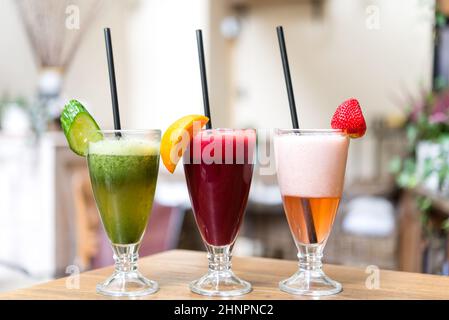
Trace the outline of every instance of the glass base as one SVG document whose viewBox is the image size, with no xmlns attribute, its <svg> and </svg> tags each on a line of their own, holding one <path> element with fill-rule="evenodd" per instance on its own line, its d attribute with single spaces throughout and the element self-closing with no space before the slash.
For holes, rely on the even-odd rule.
<svg viewBox="0 0 449 320">
<path fill-rule="evenodd" d="M 102 283 L 98 284 L 96 288 L 97 292 L 104 295 L 119 297 L 136 297 L 148 295 L 152 294 L 158 291 L 159 287 L 157 282 L 148 279 L 143 276 L 137 271 L 133 271 L 129 272 L 114 272 L 114 274 Z"/>
<path fill-rule="evenodd" d="M 138 297 L 152 294 L 158 291 L 159 287 L 157 282 L 147 279 L 137 270 L 138 253 L 139 243 L 134 244 L 128 244 L 124 245 L 120 244 L 112 244 L 112 248 L 114 253 L 115 267 L 114 273 L 107 279 L 103 282 L 97 285 L 96 289 L 98 293 L 105 295 L 117 297 Z"/>
<path fill-rule="evenodd" d="M 342 291 L 342 285 L 339 283 L 331 279 L 327 276 L 320 270 L 313 271 L 309 270 L 300 270 L 289 278 L 280 282 L 279 285 L 280 290 L 292 294 L 302 295 L 317 296 L 322 296 L 333 295 L 338 293 Z"/>
<path fill-rule="evenodd" d="M 222 271 L 210 272 L 199 279 L 191 282 L 190 287 L 191 291 L 198 294 L 207 296 L 226 297 L 238 296 L 243 295 L 249 293 L 252 289 L 251 284 L 248 282 L 240 279 L 230 270 Z"/>
</svg>

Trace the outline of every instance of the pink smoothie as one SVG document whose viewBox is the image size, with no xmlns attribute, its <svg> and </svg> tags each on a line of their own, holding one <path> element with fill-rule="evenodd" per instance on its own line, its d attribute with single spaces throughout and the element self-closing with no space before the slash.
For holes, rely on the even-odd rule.
<svg viewBox="0 0 449 320">
<path fill-rule="evenodd" d="M 282 196 L 293 196 L 307 198 L 332 198 L 341 197 L 343 188 L 345 171 L 349 142 L 349 138 L 342 133 L 329 133 L 333 131 L 324 131 L 321 133 L 313 133 L 281 135 L 275 136 L 274 143 L 276 163 L 278 181 Z"/>
</svg>

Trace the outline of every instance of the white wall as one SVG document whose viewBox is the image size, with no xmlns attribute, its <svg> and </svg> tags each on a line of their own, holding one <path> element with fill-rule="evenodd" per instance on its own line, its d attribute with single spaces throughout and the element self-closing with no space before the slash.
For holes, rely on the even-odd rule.
<svg viewBox="0 0 449 320">
<path fill-rule="evenodd" d="M 177 118 L 188 113 L 202 112 L 201 92 L 195 34 L 195 28 L 205 28 L 205 44 L 208 52 L 208 22 L 207 18 L 208 0 L 181 1 L 177 0 L 107 0 L 83 39 L 72 65 L 67 71 L 63 91 L 63 99 L 78 98 L 85 103 L 103 128 L 112 128 L 112 121 L 108 74 L 104 44 L 103 27 L 111 27 L 121 115 L 123 128 L 164 128 Z M 30 97 L 34 94 L 39 72 L 34 60 L 32 52 L 16 7 L 12 0 L 0 0 L 0 20 L 9 28 L 0 28 L 0 38 L 2 42 L 0 49 L 0 92 L 8 92 L 14 95 L 24 95 Z"/>
<path fill-rule="evenodd" d="M 137 128 L 165 128 L 176 119 L 187 114 L 196 113 L 202 113 L 201 87 L 195 33 L 198 28 L 207 29 L 207 0 L 192 0 L 188 1 L 170 0 L 148 0 L 140 2 L 130 15 L 128 22 L 127 42 L 128 50 L 128 83 L 129 107 L 134 111 L 129 118 L 129 124 Z M 206 30 L 204 42 L 208 42 Z"/>
<path fill-rule="evenodd" d="M 0 94 L 7 93 L 14 95 L 22 94 L 25 95 L 30 95 L 34 92 L 37 76 L 36 69 L 30 47 L 28 43 L 23 26 L 19 18 L 18 12 L 12 0 L 0 0 L 0 19 L 1 23 L 0 34 L 1 43 L 0 48 Z"/>
<path fill-rule="evenodd" d="M 112 126 L 112 118 L 110 110 L 110 98 L 106 59 L 104 44 L 103 28 L 107 26 L 111 27 L 113 42 L 120 102 L 126 103 L 127 99 L 126 84 L 126 71 L 127 47 L 125 42 L 124 25 L 130 2 L 115 0 L 109 0 L 98 13 L 95 21 L 85 35 L 72 64 L 66 72 L 65 82 L 63 88 L 63 99 L 78 98 L 85 102 L 102 126 L 106 128 Z M 0 20 L 4 27 L 0 28 L 0 93 L 8 93 L 13 96 L 24 96 L 32 100 L 38 83 L 39 68 L 36 62 L 17 8 L 13 0 L 0 0 Z M 127 119 L 129 111 L 124 110 L 123 118 Z M 85 24 L 80 26 L 81 30 L 86 28 Z M 80 15 L 84 14 L 81 10 Z"/>
<path fill-rule="evenodd" d="M 127 27 L 126 23 L 129 13 L 132 9 L 133 1 L 108 0 L 98 13 L 94 21 L 85 35 L 79 49 L 75 55 L 73 63 L 67 71 L 63 92 L 63 99 L 67 100 L 73 98 L 82 100 L 103 129 L 113 129 L 113 121 L 107 64 L 103 28 L 110 27 L 112 40 L 121 119 L 123 128 L 129 126 L 129 119 L 134 111 L 128 107 L 129 93 L 128 67 L 129 63 L 129 46 L 126 41 L 127 37 Z"/>
<path fill-rule="evenodd" d="M 290 126 L 289 115 L 275 28 L 279 23 L 284 26 L 300 118 L 302 127 L 327 127 L 335 107 L 346 98 L 354 96 L 360 100 L 368 122 L 376 115 L 399 111 L 392 96 L 404 96 L 404 92 L 416 92 L 421 83 L 427 88 L 430 84 L 432 41 L 432 1 L 388 0 L 325 0 L 322 20 L 312 20 L 310 1 L 284 2 L 273 6 L 268 0 L 253 6 L 244 18 L 242 32 L 236 42 L 227 46 L 219 32 L 221 18 L 227 14 L 226 1 L 190 0 L 108 0 L 84 39 L 67 74 L 63 92 L 65 98 L 78 97 L 86 103 L 103 128 L 112 128 L 109 86 L 102 27 L 111 26 L 123 128 L 158 127 L 164 129 L 174 119 L 188 113 L 202 112 L 201 90 L 194 29 L 205 28 L 205 47 L 207 51 L 212 110 L 216 116 L 215 125 L 250 126 L 266 128 Z M 39 74 L 13 0 L 0 0 L 0 20 L 5 27 L 0 29 L 0 91 L 32 96 Z M 371 176 L 374 162 L 372 141 L 369 137 L 353 142 L 351 152 L 360 156 L 350 156 L 348 175 Z M 368 15 L 366 10 L 371 4 L 378 7 L 380 15 L 380 28 L 372 31 L 366 27 Z M 229 69 L 227 59 L 232 59 Z"/>
<path fill-rule="evenodd" d="M 403 96 L 410 92 L 417 93 L 421 85 L 429 89 L 431 81 L 432 45 L 432 23 L 433 19 L 432 2 L 401 0 L 390 1 L 328 0 L 324 2 L 323 18 L 313 20 L 310 2 L 301 1 L 279 5 L 264 4 L 252 6 L 248 14 L 243 20 L 242 32 L 237 41 L 234 72 L 238 90 L 242 93 L 235 103 L 234 118 L 237 126 L 251 126 L 265 128 L 291 126 L 288 104 L 275 28 L 278 24 L 284 26 L 290 63 L 299 115 L 300 126 L 307 128 L 330 128 L 330 120 L 335 109 L 341 102 L 350 97 L 356 97 L 360 101 L 368 123 L 377 115 L 397 113 L 400 109 L 392 96 Z M 352 155 L 348 167 L 348 175 L 368 176 L 372 174 L 374 160 L 372 142 L 369 136 L 361 140 L 354 140 L 351 147 Z M 379 29 L 368 29 L 369 15 L 366 11 L 371 4 L 379 9 Z"/>
</svg>

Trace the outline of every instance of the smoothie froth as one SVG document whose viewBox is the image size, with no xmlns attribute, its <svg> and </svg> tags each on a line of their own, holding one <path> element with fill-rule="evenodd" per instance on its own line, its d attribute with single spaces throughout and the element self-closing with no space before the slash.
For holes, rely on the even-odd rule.
<svg viewBox="0 0 449 320">
<path fill-rule="evenodd" d="M 318 198 L 322 197 L 327 198 L 340 197 L 343 189 L 345 169 L 348 149 L 349 139 L 345 134 L 331 133 L 318 135 L 310 134 L 293 134 L 276 136 L 274 142 L 278 182 L 283 196 L 292 196 L 312 198 Z M 280 167 L 289 169 L 279 170 Z"/>
</svg>

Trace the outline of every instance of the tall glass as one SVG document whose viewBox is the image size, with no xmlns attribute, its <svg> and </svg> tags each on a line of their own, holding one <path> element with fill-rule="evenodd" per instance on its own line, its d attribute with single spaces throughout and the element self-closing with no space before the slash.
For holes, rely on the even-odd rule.
<svg viewBox="0 0 449 320">
<path fill-rule="evenodd" d="M 204 130 L 195 135 L 183 157 L 186 180 L 197 225 L 208 252 L 209 269 L 207 274 L 190 284 L 190 289 L 196 293 L 209 296 L 235 296 L 245 294 L 251 291 L 251 284 L 240 279 L 231 271 L 231 252 L 242 222 L 250 188 L 252 178 L 254 162 L 254 150 L 256 139 L 255 130 L 213 129 L 211 130 Z"/>
<path fill-rule="evenodd" d="M 275 131 L 274 146 L 278 181 L 289 226 L 298 250 L 299 270 L 292 276 L 279 284 L 281 290 L 289 293 L 296 294 L 318 296 L 336 294 L 342 290 L 341 284 L 331 279 L 323 273 L 321 260 L 323 255 L 323 250 L 331 230 L 343 190 L 346 163 L 349 144 L 349 137 L 340 130 L 316 130 L 278 129 Z"/>
<path fill-rule="evenodd" d="M 89 144 L 87 159 L 92 188 L 103 225 L 111 243 L 114 255 L 115 265 L 115 271 L 108 279 L 97 285 L 97 292 L 107 295 L 116 296 L 140 296 L 155 293 L 158 289 L 158 284 L 154 281 L 147 279 L 137 270 L 138 250 L 145 231 L 152 207 L 158 174 L 161 130 L 111 130 L 100 132 L 105 136 L 103 140 Z"/>
</svg>

